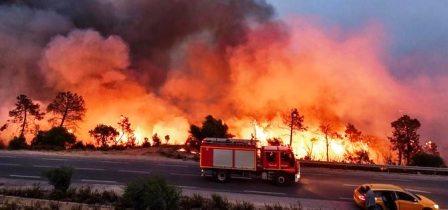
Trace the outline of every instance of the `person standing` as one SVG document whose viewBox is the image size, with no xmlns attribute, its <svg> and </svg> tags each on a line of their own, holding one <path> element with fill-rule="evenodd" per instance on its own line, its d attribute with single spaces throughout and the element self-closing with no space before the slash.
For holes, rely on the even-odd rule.
<svg viewBox="0 0 448 210">
<path fill-rule="evenodd" d="M 375 194 L 371 188 L 369 187 L 371 186 L 366 186 L 366 194 L 365 199 L 366 203 L 365 201 L 366 209 L 369 210 L 375 210 L 375 204 L 376 206 L 375 198 Z"/>
</svg>

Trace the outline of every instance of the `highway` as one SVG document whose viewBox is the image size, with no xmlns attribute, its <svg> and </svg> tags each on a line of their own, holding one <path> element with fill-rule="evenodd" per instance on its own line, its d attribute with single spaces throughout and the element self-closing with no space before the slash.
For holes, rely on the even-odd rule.
<svg viewBox="0 0 448 210">
<path fill-rule="evenodd" d="M 196 162 L 191 161 L 173 160 L 162 158 L 123 157 L 97 156 L 65 155 L 60 155 L 48 153 L 38 153 L 0 151 L 0 178 L 26 180 L 45 181 L 41 176 L 43 171 L 60 166 L 72 166 L 75 170 L 73 183 L 82 183 L 122 185 L 135 178 L 156 174 L 164 176 L 169 183 L 185 188 L 207 191 L 233 193 L 266 195 L 280 197 L 302 198 L 335 201 L 352 202 L 352 192 L 355 186 L 365 183 L 387 183 L 399 185 L 415 193 L 424 195 L 438 202 L 442 209 L 448 208 L 448 177 L 421 175 L 410 175 L 390 174 L 374 172 L 350 171 L 319 168 L 302 168 L 302 178 L 300 184 L 284 187 L 276 186 L 256 180 L 246 180 L 238 179 L 224 184 L 216 183 L 200 176 L 200 171 Z"/>
</svg>

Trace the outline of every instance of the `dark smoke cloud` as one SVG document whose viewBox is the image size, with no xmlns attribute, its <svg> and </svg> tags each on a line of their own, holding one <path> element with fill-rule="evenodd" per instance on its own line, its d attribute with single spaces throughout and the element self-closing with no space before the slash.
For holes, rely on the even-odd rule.
<svg viewBox="0 0 448 210">
<path fill-rule="evenodd" d="M 192 35 L 204 32 L 210 33 L 214 43 L 222 53 L 223 59 L 225 59 L 225 50 L 229 47 L 236 46 L 245 41 L 245 35 L 248 25 L 248 21 L 257 22 L 262 22 L 270 19 L 273 13 L 273 8 L 264 1 L 256 0 L 220 0 L 216 1 L 204 0 L 124 0 L 23 0 L 12 1 L 3 1 L 4 4 L 15 5 L 25 8 L 31 8 L 53 12 L 67 19 L 77 28 L 82 29 L 93 28 L 105 36 L 112 35 L 118 35 L 129 44 L 131 52 L 131 67 L 142 83 L 146 83 L 148 87 L 159 87 L 165 81 L 170 62 L 170 51 L 173 47 Z"/>
</svg>

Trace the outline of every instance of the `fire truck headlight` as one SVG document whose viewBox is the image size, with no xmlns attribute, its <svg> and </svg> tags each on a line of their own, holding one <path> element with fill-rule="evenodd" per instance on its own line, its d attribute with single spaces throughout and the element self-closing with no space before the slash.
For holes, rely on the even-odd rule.
<svg viewBox="0 0 448 210">
<path fill-rule="evenodd" d="M 299 182 L 301 176 L 299 171 L 296 175 L 295 173 L 295 182 Z"/>
</svg>

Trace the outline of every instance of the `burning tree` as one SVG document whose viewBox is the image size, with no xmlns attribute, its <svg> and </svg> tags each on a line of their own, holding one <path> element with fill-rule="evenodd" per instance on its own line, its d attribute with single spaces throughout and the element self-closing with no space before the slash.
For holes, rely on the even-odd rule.
<svg viewBox="0 0 448 210">
<path fill-rule="evenodd" d="M 44 113 L 40 111 L 40 105 L 36 103 L 33 103 L 33 102 L 30 98 L 25 95 L 22 94 L 17 97 L 17 101 L 15 104 L 15 108 L 9 112 L 9 116 L 13 118 L 12 122 L 20 124 L 21 130 L 20 129 L 20 134 L 19 136 L 23 138 L 25 134 L 26 130 L 27 126 L 28 128 L 30 118 L 33 118 L 37 120 L 42 120 L 44 115 Z"/>
<path fill-rule="evenodd" d="M 345 155 L 345 159 L 350 162 L 360 164 L 373 164 L 373 161 L 370 159 L 368 151 L 364 150 L 359 150 L 352 154 L 347 154 Z"/>
<path fill-rule="evenodd" d="M 305 157 L 305 159 L 310 160 L 311 160 L 313 156 L 312 157 L 313 153 L 314 145 L 318 140 L 317 138 L 311 138 L 310 140 L 310 144 L 306 144 L 305 146 L 306 152 L 307 153 Z"/>
<path fill-rule="evenodd" d="M 299 131 L 306 130 L 306 129 L 303 124 L 304 118 L 304 116 L 300 114 L 297 108 L 295 108 L 291 110 L 291 112 L 287 115 L 283 116 L 283 122 L 289 127 L 290 131 L 290 140 L 289 145 L 292 145 L 292 140 L 294 131 Z"/>
<path fill-rule="evenodd" d="M 361 140 L 362 136 L 362 132 L 357 129 L 353 124 L 349 123 L 346 126 L 345 133 L 345 137 L 351 141 L 352 142 L 356 142 Z"/>
<path fill-rule="evenodd" d="M 274 138 L 267 139 L 267 141 L 268 145 L 273 146 L 279 146 L 283 145 L 283 141 L 279 138 L 274 137 Z"/>
<path fill-rule="evenodd" d="M 120 120 L 118 123 L 119 126 L 121 131 L 121 134 L 119 138 L 115 140 L 115 145 L 117 145 L 123 141 L 122 137 L 126 136 L 126 144 L 131 147 L 134 147 L 135 145 L 136 137 L 135 139 L 134 131 L 131 127 L 131 122 L 130 124 L 129 118 L 122 115 Z"/>
<path fill-rule="evenodd" d="M 334 130 L 333 126 L 331 122 L 327 121 L 328 122 L 322 122 L 319 127 L 321 132 L 323 133 L 325 138 L 326 144 L 326 160 L 328 163 L 329 159 L 329 138 L 340 138 L 341 136 L 335 131 Z"/>
<path fill-rule="evenodd" d="M 100 146 L 104 148 L 108 147 L 109 144 L 114 141 L 119 134 L 119 132 L 113 127 L 109 125 L 99 124 L 94 129 L 89 131 L 89 133 L 96 141 L 98 146 Z"/>
<path fill-rule="evenodd" d="M 402 163 L 402 159 L 405 158 L 407 164 L 409 164 L 411 158 L 420 150 L 419 139 L 419 135 L 417 132 L 421 125 L 419 121 L 411 118 L 407 115 L 404 115 L 390 124 L 393 129 L 392 137 L 388 137 L 393 147 L 393 150 L 396 150 L 398 153 L 398 162 L 400 166 Z"/>
<path fill-rule="evenodd" d="M 423 151 L 430 154 L 435 155 L 439 155 L 438 148 L 437 144 L 436 143 L 431 141 L 427 141 L 424 145 L 423 147 Z"/>
<path fill-rule="evenodd" d="M 69 126 L 76 127 L 76 122 L 81 121 L 84 117 L 86 111 L 85 104 L 83 97 L 75 93 L 69 92 L 59 92 L 55 98 L 47 107 L 47 112 L 52 112 L 56 116 L 49 120 L 54 123 L 58 119 L 60 119 L 59 127 L 64 127 L 64 124 L 69 124 Z"/>
</svg>

